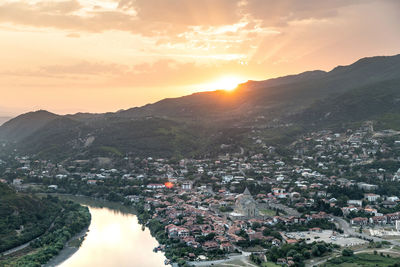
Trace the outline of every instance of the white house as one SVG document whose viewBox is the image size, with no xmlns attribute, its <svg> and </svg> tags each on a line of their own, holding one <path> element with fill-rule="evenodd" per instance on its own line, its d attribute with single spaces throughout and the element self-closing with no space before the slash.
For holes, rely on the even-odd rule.
<svg viewBox="0 0 400 267">
<path fill-rule="evenodd" d="M 378 200 L 380 197 L 380 195 L 371 193 L 367 194 L 365 194 L 365 198 L 370 202 L 374 202 Z"/>
</svg>

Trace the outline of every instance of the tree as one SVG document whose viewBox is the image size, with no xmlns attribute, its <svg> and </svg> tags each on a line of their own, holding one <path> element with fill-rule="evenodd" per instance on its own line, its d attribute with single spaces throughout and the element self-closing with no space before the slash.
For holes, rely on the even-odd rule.
<svg viewBox="0 0 400 267">
<path fill-rule="evenodd" d="M 292 249 L 290 250 L 289 250 L 286 256 L 289 257 L 294 257 L 295 254 L 297 254 L 297 251 L 293 249 Z"/>
<path fill-rule="evenodd" d="M 303 259 L 302 255 L 300 253 L 296 253 L 293 257 L 294 261 L 297 262 L 301 262 Z"/>
<path fill-rule="evenodd" d="M 318 250 L 320 251 L 320 255 L 324 254 L 327 250 L 327 247 L 323 244 L 317 244 Z"/>
<path fill-rule="evenodd" d="M 342 256 L 346 256 L 349 257 L 353 255 L 355 253 L 350 249 L 344 249 L 342 252 Z"/>
<path fill-rule="evenodd" d="M 306 251 L 303 252 L 303 255 L 305 259 L 309 259 L 311 257 L 311 253 L 310 252 L 306 250 Z"/>
<path fill-rule="evenodd" d="M 255 222 L 253 223 L 251 228 L 254 230 L 256 230 L 261 227 L 261 224 L 259 222 Z"/>
<path fill-rule="evenodd" d="M 312 255 L 317 257 L 320 256 L 320 252 L 317 246 L 315 245 L 314 245 L 311 250 L 311 253 Z"/>
</svg>

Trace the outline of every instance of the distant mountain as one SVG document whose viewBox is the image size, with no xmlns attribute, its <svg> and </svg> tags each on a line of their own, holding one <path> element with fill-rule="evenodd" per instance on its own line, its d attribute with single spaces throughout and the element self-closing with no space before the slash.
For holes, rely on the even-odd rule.
<svg viewBox="0 0 400 267">
<path fill-rule="evenodd" d="M 0 116 L 0 126 L 11 119 L 12 119 L 12 117 Z"/>
<path fill-rule="evenodd" d="M 0 128 L 0 138 L 9 140 L 14 141 L 20 141 L 27 137 L 31 135 L 44 126 L 49 122 L 61 116 L 42 110 L 38 110 L 40 111 L 26 113 L 6 122 Z"/>
<path fill-rule="evenodd" d="M 139 155 L 168 156 L 197 155 L 218 152 L 221 144 L 231 144 L 232 149 L 247 145 L 253 128 L 265 132 L 261 135 L 271 142 L 282 140 L 286 141 L 307 130 L 340 125 L 347 125 L 365 120 L 375 120 L 383 127 L 397 127 L 396 121 L 399 116 L 400 82 L 400 55 L 395 56 L 363 58 L 348 66 L 339 66 L 328 72 L 322 71 L 313 71 L 262 81 L 250 81 L 241 85 L 233 92 L 222 91 L 204 92 L 176 98 L 165 99 L 155 103 L 113 113 L 95 114 L 83 113 L 61 116 L 44 111 L 28 113 L 11 120 L 0 127 L 0 139 L 12 142 L 21 150 L 42 155 L 120 155 L 130 153 Z"/>
<path fill-rule="evenodd" d="M 325 99 L 317 102 L 302 112 L 294 115 L 292 119 L 294 121 L 301 122 L 308 125 L 313 124 L 319 127 L 324 127 L 346 125 L 362 121 L 369 120 L 375 121 L 375 125 L 381 128 L 387 128 L 400 129 L 400 78 L 386 81 L 368 84 L 341 94 L 341 95 Z"/>
<path fill-rule="evenodd" d="M 364 58 L 348 66 L 337 67 L 330 72 L 318 71 L 305 72 L 297 75 L 292 75 L 264 81 L 250 81 L 240 85 L 234 94 L 225 91 L 205 92 L 183 97 L 162 100 L 156 103 L 120 112 L 118 115 L 127 117 L 138 116 L 158 116 L 196 119 L 221 118 L 229 118 L 229 115 L 240 116 L 249 112 L 254 115 L 255 112 L 267 115 L 271 112 L 278 113 L 299 111 L 314 102 L 329 96 L 336 95 L 361 86 L 388 80 L 400 78 L 400 55 L 395 56 Z"/>
</svg>

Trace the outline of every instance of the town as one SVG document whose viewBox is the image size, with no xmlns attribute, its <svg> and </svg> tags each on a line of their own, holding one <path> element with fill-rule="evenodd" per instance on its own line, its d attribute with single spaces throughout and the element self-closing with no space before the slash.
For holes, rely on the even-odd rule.
<svg viewBox="0 0 400 267">
<path fill-rule="evenodd" d="M 204 266 L 208 263 L 239 261 L 250 261 L 256 264 L 271 263 L 292 266 L 314 265 L 333 262 L 339 256 L 372 249 L 376 253 L 392 256 L 399 253 L 400 239 L 400 132 L 392 130 L 375 130 L 372 122 L 366 122 L 356 130 L 346 129 L 340 132 L 329 130 L 314 132 L 303 136 L 287 146 L 267 146 L 255 129 L 248 138 L 253 145 L 251 149 L 241 148 L 237 153 L 226 153 L 212 158 L 190 159 L 141 158 L 128 154 L 123 157 L 82 158 L 59 161 L 41 159 L 36 156 L 19 155 L 17 150 L 0 158 L 0 182 L 8 184 L 18 191 L 37 193 L 72 194 L 118 202 L 135 207 L 140 222 L 149 229 L 160 244 L 154 251 L 164 251 L 169 263 Z"/>
</svg>

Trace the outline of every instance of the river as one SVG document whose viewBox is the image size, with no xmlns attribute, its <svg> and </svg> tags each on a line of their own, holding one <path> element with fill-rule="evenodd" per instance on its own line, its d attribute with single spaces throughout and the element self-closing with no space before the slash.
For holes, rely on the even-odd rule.
<svg viewBox="0 0 400 267">
<path fill-rule="evenodd" d="M 159 267 L 164 266 L 165 255 L 160 252 L 156 253 L 152 251 L 158 244 L 157 240 L 151 236 L 150 232 L 146 227 L 143 231 L 141 226 L 138 222 L 137 218 L 134 214 L 124 211 L 124 209 L 116 209 L 96 204 L 92 205 L 78 201 L 88 206 L 92 217 L 91 223 L 86 236 L 79 249 L 66 248 L 56 257 L 45 266 L 78 267 L 96 266 L 103 267 L 126 267 L 130 266 L 153 267 Z"/>
</svg>

